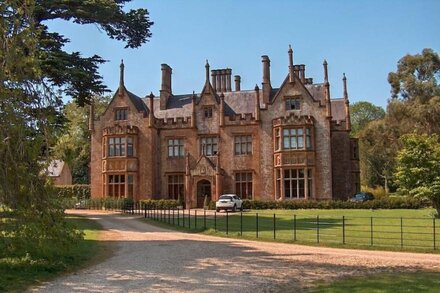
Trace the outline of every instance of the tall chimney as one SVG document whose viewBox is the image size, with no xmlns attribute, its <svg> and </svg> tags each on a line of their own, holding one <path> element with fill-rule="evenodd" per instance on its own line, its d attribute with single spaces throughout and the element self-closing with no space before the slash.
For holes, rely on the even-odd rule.
<svg viewBox="0 0 440 293">
<path fill-rule="evenodd" d="M 149 106 L 150 110 L 149 115 L 149 127 L 153 127 L 154 125 L 154 95 L 151 91 L 150 93 L 149 98 Z"/>
<path fill-rule="evenodd" d="M 119 84 L 118 95 L 122 97 L 123 96 L 124 86 L 125 88 L 124 81 L 124 65 L 123 60 L 121 60 L 120 67 L 120 79 Z"/>
<path fill-rule="evenodd" d="M 229 68 L 227 68 L 226 71 L 226 91 L 229 92 L 231 91 L 231 78 L 232 70 Z"/>
<path fill-rule="evenodd" d="M 215 92 L 217 92 L 217 71 L 215 70 L 211 70 L 211 75 L 212 85 Z"/>
<path fill-rule="evenodd" d="M 162 81 L 160 93 L 160 109 L 165 111 L 167 103 L 168 99 L 172 94 L 171 79 L 172 72 L 172 68 L 168 65 L 167 64 L 163 64 L 161 65 L 162 75 Z"/>
<path fill-rule="evenodd" d="M 263 100 L 264 104 L 268 104 L 269 102 L 270 97 L 270 93 L 272 89 L 271 87 L 270 74 L 270 60 L 268 56 L 263 54 L 262 58 L 263 68 L 263 80 L 262 84 L 263 96 Z"/>
<path fill-rule="evenodd" d="M 305 66 L 306 65 L 303 64 L 299 65 L 300 69 L 299 67 L 300 72 L 299 75 L 300 79 L 303 84 L 306 84 L 305 71 Z"/>
<path fill-rule="evenodd" d="M 216 88 L 217 86 L 216 92 L 221 92 L 221 71 L 219 70 L 215 70 L 216 72 Z"/>
<path fill-rule="evenodd" d="M 234 77 L 235 83 L 235 91 L 240 91 L 240 89 L 241 77 L 239 75 L 235 75 Z"/>
<path fill-rule="evenodd" d="M 226 92 L 226 71 L 227 70 L 223 69 L 221 71 L 221 92 Z"/>
</svg>

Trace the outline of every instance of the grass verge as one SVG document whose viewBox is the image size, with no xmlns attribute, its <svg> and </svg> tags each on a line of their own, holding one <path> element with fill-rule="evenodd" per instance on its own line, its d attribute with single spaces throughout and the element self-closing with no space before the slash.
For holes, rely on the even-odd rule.
<svg viewBox="0 0 440 293">
<path fill-rule="evenodd" d="M 246 211 L 241 218 L 240 213 L 229 213 L 228 220 L 225 213 L 217 213 L 216 218 L 211 212 L 205 219 L 204 214 L 199 211 L 197 219 L 193 210 L 190 218 L 187 210 L 184 218 L 182 212 L 168 215 L 166 210 L 149 216 L 157 219 L 151 222 L 163 224 L 168 228 L 190 232 L 195 232 L 224 237 L 228 237 L 275 242 L 291 243 L 318 246 L 380 250 L 421 252 L 428 253 L 440 253 L 440 221 L 432 217 L 433 209 L 407 210 L 329 210 L 310 209 L 312 210 L 268 210 Z"/>
<path fill-rule="evenodd" d="M 22 292 L 29 286 L 38 284 L 63 274 L 74 271 L 101 261 L 109 255 L 111 251 L 98 241 L 100 233 L 102 229 L 101 225 L 94 221 L 85 218 L 74 216 L 66 216 L 67 223 L 74 225 L 79 230 L 85 231 L 84 239 L 78 242 L 78 245 L 67 251 L 55 262 L 50 262 L 39 259 L 34 259 L 30 256 L 19 258 L 14 258 L 10 257 L 0 258 L 0 292 Z"/>
<path fill-rule="evenodd" d="M 341 279 L 328 283 L 319 284 L 315 287 L 310 289 L 309 291 L 314 293 L 323 292 L 329 293 L 350 292 L 354 293 L 359 292 L 391 293 L 400 292 L 439 292 L 440 284 L 440 272 L 420 271 L 419 272 L 403 273 L 386 273 L 362 276 L 360 277 L 352 277 Z"/>
</svg>

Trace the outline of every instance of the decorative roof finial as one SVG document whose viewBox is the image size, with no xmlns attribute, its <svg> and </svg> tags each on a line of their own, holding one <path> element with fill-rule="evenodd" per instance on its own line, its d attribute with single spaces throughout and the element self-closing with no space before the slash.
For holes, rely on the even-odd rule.
<svg viewBox="0 0 440 293">
<path fill-rule="evenodd" d="M 209 81 L 209 70 L 210 66 L 207 59 L 206 60 L 206 66 L 205 64 L 206 72 L 206 81 Z"/>
<path fill-rule="evenodd" d="M 347 84 L 347 79 L 345 73 L 343 73 L 343 95 L 344 99 L 346 102 L 347 104 L 348 99 Z"/>
<path fill-rule="evenodd" d="M 291 46 L 289 43 L 289 48 L 288 52 L 289 58 L 289 82 L 293 83 L 294 81 L 294 75 L 293 58 L 293 51 Z"/>
<path fill-rule="evenodd" d="M 122 87 L 124 86 L 124 66 L 123 59 L 121 59 L 120 70 L 120 82 L 119 86 Z"/>
<path fill-rule="evenodd" d="M 324 67 L 324 81 L 327 82 L 328 82 L 328 69 L 327 65 L 328 65 L 327 61 L 324 59 L 323 65 Z"/>
</svg>

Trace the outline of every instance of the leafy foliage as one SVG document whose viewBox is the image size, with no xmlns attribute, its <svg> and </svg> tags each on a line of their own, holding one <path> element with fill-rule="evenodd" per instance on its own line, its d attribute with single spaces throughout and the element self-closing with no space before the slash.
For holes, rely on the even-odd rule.
<svg viewBox="0 0 440 293">
<path fill-rule="evenodd" d="M 81 24 L 95 24 L 106 32 L 110 37 L 127 42 L 127 47 L 134 48 L 139 46 L 151 36 L 149 28 L 152 24 L 145 9 L 131 10 L 125 13 L 122 8 L 127 1 L 96 0 L 92 1 L 32 0 L 21 1 L 8 0 L 0 2 L 0 93 L 0 203 L 11 212 L 6 225 L 0 227 L 3 237 L 0 237 L 0 257 L 8 256 L 29 257 L 33 262 L 41 259 L 55 261 L 60 253 L 79 241 L 81 234 L 67 225 L 64 219 L 63 209 L 54 189 L 47 183 L 43 170 L 49 160 L 50 150 L 64 120 L 61 111 L 62 107 L 61 92 L 66 96 L 73 98 L 78 105 L 89 103 L 94 95 L 103 93 L 106 89 L 98 72 L 98 66 L 104 61 L 100 56 L 84 57 L 78 52 L 68 53 L 62 49 L 69 40 L 56 32 L 50 32 L 44 22 L 53 19 L 60 19 Z"/>
<path fill-rule="evenodd" d="M 400 191 L 411 195 L 417 197 L 427 198 L 431 200 L 433 207 L 437 209 L 438 215 L 440 215 L 440 143 L 437 135 L 430 136 L 426 135 L 409 134 L 402 136 L 401 140 L 404 147 L 399 151 L 397 158 L 397 165 L 395 177 Z"/>
<path fill-rule="evenodd" d="M 352 135 L 357 136 L 358 132 L 365 128 L 367 125 L 369 123 L 376 120 L 383 119 L 385 115 L 385 111 L 381 107 L 373 105 L 369 102 L 364 101 L 360 101 L 350 105 L 351 124 L 352 130 Z"/>
<path fill-rule="evenodd" d="M 71 166 L 73 183 L 76 184 L 88 184 L 90 176 L 89 172 L 90 152 L 90 140 L 88 128 L 88 121 L 89 115 L 87 108 L 78 106 L 75 102 L 69 102 L 64 106 L 63 113 L 66 121 L 61 132 L 53 149 L 53 156 L 66 162 Z M 109 102 L 110 97 L 94 97 L 93 102 L 95 107 L 95 111 L 98 116 L 104 112 Z"/>
</svg>

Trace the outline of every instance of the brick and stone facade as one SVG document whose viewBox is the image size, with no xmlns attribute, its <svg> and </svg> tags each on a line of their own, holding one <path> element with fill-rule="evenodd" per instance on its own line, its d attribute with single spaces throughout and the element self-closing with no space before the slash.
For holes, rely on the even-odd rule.
<svg viewBox="0 0 440 293">
<path fill-rule="evenodd" d="M 306 199 L 345 199 L 359 191 L 359 166 L 357 140 L 350 138 L 350 116 L 345 74 L 343 80 L 344 98 L 331 100 L 326 63 L 324 60 L 324 83 L 315 83 L 305 75 L 305 65 L 293 65 L 293 51 L 289 49 L 289 72 L 279 88 L 272 88 L 270 77 L 270 58 L 262 55 L 263 77 L 261 89 L 257 86 L 251 90 L 240 90 L 240 76 L 234 76 L 235 89 L 231 89 L 232 69 L 211 70 L 206 62 L 206 77 L 201 93 L 177 95 L 172 92 L 171 78 L 172 70 L 167 64 L 162 64 L 162 82 L 160 94 L 141 98 L 127 90 L 124 83 L 124 65 L 121 64 L 120 85 L 104 114 L 95 120 L 92 104 L 89 125 L 92 140 L 91 173 L 92 197 L 129 197 L 135 200 L 169 198 L 179 199 L 188 207 L 202 207 L 205 197 L 215 200 L 223 193 L 236 193 L 244 198 L 273 200 Z"/>
</svg>

